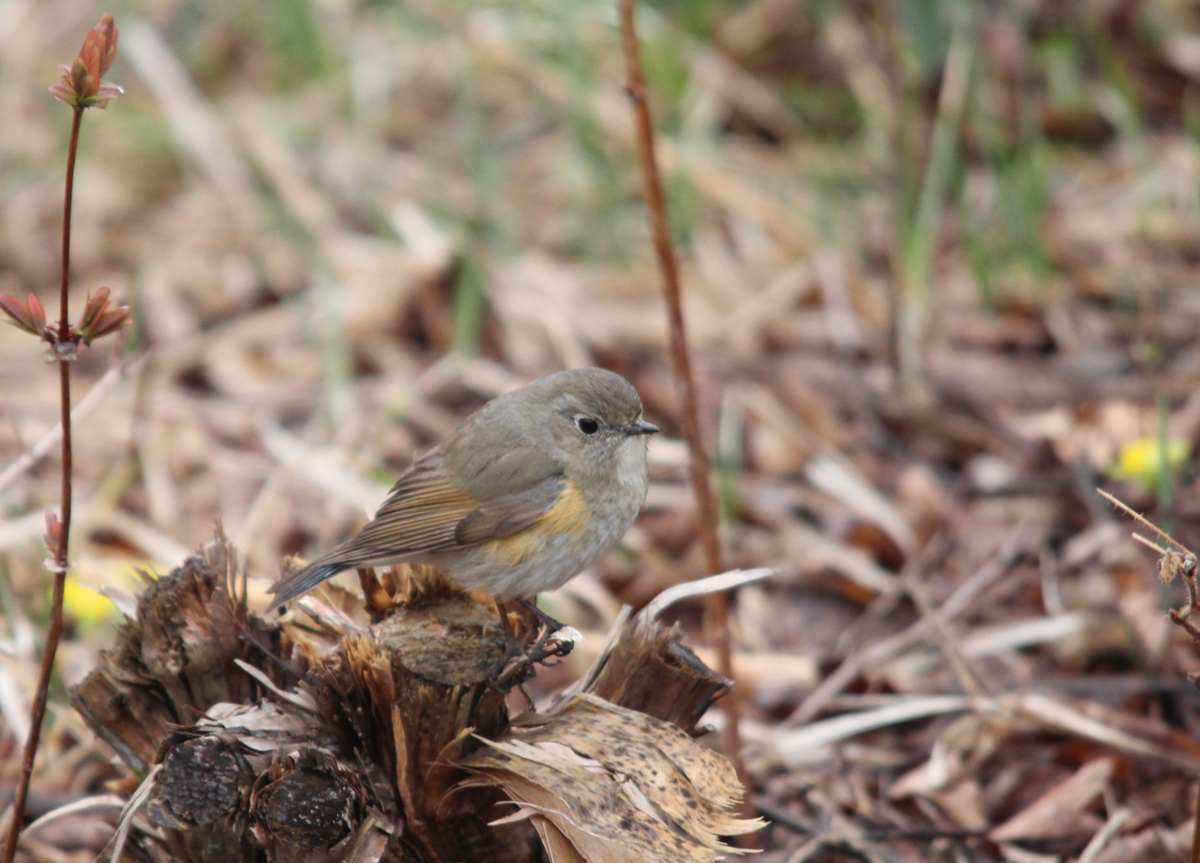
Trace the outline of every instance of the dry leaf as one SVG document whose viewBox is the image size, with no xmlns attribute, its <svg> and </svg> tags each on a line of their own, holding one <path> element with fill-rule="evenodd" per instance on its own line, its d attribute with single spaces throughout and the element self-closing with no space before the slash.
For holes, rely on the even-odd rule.
<svg viewBox="0 0 1200 863">
<path fill-rule="evenodd" d="M 1085 811 L 1094 799 L 1104 791 L 1115 769 L 1115 759 L 1103 758 L 1086 763 L 1067 779 L 1056 785 L 1019 813 L 991 831 L 988 835 L 996 842 L 1006 842 L 1021 839 L 1050 839 L 1094 833 L 1101 825 L 1100 820 Z"/>
</svg>

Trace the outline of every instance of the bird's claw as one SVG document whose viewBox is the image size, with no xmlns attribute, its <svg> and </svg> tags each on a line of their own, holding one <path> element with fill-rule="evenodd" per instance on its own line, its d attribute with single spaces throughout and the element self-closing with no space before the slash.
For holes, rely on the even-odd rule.
<svg viewBox="0 0 1200 863">
<path fill-rule="evenodd" d="M 580 636 L 573 628 L 559 624 L 557 629 L 545 628 L 530 647 L 523 646 L 515 637 L 509 640 L 503 655 L 486 670 L 485 676 L 490 687 L 495 691 L 507 693 L 515 686 L 519 686 L 535 675 L 535 665 L 541 664 L 552 667 L 561 663 L 551 663 L 546 660 L 565 657 L 570 653 Z"/>
</svg>

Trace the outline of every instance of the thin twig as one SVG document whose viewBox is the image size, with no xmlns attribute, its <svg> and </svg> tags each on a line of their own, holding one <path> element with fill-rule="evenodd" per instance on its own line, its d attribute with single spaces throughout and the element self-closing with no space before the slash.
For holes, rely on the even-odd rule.
<svg viewBox="0 0 1200 863">
<path fill-rule="evenodd" d="M 1111 494 L 1097 487 L 1096 492 L 1103 498 L 1158 535 L 1181 552 L 1186 554 L 1191 552 L 1187 548 L 1151 522 Z"/>
<path fill-rule="evenodd" d="M 709 475 L 709 466 L 700 432 L 695 382 L 691 366 L 681 302 L 681 284 L 656 157 L 654 137 L 635 26 L 633 0 L 619 0 L 620 30 L 628 80 L 627 87 L 633 108 L 646 208 L 662 279 L 669 321 L 668 340 L 676 386 L 681 401 L 680 424 L 689 452 L 689 474 L 699 513 L 699 530 L 708 575 L 716 575 L 724 570 L 718 534 L 718 515 Z M 719 673 L 728 678 L 732 676 L 731 649 L 727 621 L 728 603 L 726 592 L 716 592 L 707 597 L 705 608 L 705 626 L 707 639 L 717 652 Z M 726 706 L 730 720 L 727 725 L 726 749 L 736 766 L 740 765 L 739 713 L 736 695 L 731 695 Z"/>
<path fill-rule="evenodd" d="M 1200 787 L 1198 787 L 1194 813 L 1194 822 L 1190 863 L 1200 863 Z"/>
<path fill-rule="evenodd" d="M 62 467 L 60 530 L 54 559 L 52 601 L 48 628 L 37 688 L 31 712 L 30 732 L 24 746 L 21 771 L 14 798 L 11 828 L 5 840 L 3 863 L 12 863 L 24 820 L 25 808 L 48 698 L 48 692 L 57 650 L 63 627 L 63 605 L 67 567 L 72 498 L 72 450 L 69 357 L 60 353 L 58 358 L 60 389 L 60 406 L 62 434 Z M 68 154 L 64 198 L 61 257 L 59 343 L 68 344 L 72 336 L 68 313 L 71 214 L 73 195 L 73 181 L 79 132 L 85 107 L 76 105 L 73 109 L 73 119 Z"/>
<path fill-rule="evenodd" d="M 1151 549 L 1155 551 L 1161 556 L 1168 554 L 1169 552 L 1149 539 L 1137 533 L 1133 533 L 1131 536 L 1136 541 L 1141 543 Z"/>
</svg>

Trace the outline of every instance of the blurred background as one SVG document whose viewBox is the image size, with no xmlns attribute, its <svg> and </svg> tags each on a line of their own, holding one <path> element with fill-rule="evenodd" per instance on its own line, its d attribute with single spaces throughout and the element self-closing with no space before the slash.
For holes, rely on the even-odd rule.
<svg viewBox="0 0 1200 863">
<path fill-rule="evenodd" d="M 950 727 L 951 717 L 890 729 L 844 750 L 832 775 L 784 745 L 804 722 L 901 696 L 962 691 L 962 678 L 930 638 L 853 671 L 834 695 L 809 698 L 823 675 L 922 617 L 912 585 L 936 607 L 966 582 L 975 585 L 951 632 L 994 691 L 1049 687 L 1169 735 L 1198 729 L 1197 696 L 1182 677 L 1200 661 L 1163 615 L 1180 598 L 1154 580 L 1154 560 L 1092 490 L 1103 484 L 1190 546 L 1200 542 L 1200 502 L 1191 452 L 1200 434 L 1200 5 L 1176 0 L 1027 0 L 991 3 L 670 0 L 640 4 L 639 25 L 720 506 L 728 566 L 774 566 L 775 579 L 740 591 L 733 610 L 754 800 L 794 820 L 761 839 L 784 861 L 823 806 L 808 792 L 819 784 L 854 818 L 865 800 L 890 800 L 882 821 L 979 831 L 1007 821 L 1095 754 L 1063 731 L 1011 731 L 1036 769 L 1002 754 L 972 762 L 976 796 L 958 809 L 929 788 L 895 787 Z M 60 657 L 40 788 L 81 794 L 109 774 L 105 753 L 66 706 L 63 687 L 86 673 L 122 615 L 93 585 L 125 603 L 142 570 L 166 572 L 222 526 L 243 554 L 259 600 L 289 553 L 312 557 L 353 533 L 402 469 L 486 399 L 561 367 L 601 364 L 631 378 L 663 433 L 651 440 L 652 491 L 640 522 L 598 568 L 544 601 L 546 609 L 600 638 L 622 603 L 643 604 L 667 586 L 704 575 L 665 341 L 665 315 L 644 212 L 613 2 L 513 0 L 119 2 L 104 8 L 71 0 L 0 0 L 0 292 L 39 295 L 54 317 L 68 111 L 46 92 L 102 12 L 114 12 L 121 37 L 111 79 L 126 95 L 84 119 L 75 194 L 73 307 L 102 285 L 133 308 L 134 325 L 76 362 L 76 492 L 70 638 Z M 48 605 L 42 511 L 58 505 L 57 378 L 30 337 L 0 327 L 0 787 L 13 778 Z M 1131 758 L 1105 805 L 1094 794 L 1028 852 L 1078 854 L 1118 800 L 1138 800 L 1140 817 L 1112 835 L 1168 849 L 1187 826 L 1191 773 Z M 699 605 L 677 612 L 698 637 Z M 579 664 L 537 678 L 550 687 Z"/>
</svg>

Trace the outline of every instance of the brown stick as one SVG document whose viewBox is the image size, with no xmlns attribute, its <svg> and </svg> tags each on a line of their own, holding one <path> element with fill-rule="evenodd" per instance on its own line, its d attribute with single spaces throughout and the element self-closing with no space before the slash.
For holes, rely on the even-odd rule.
<svg viewBox="0 0 1200 863">
<path fill-rule="evenodd" d="M 51 611 L 37 688 L 31 712 L 30 731 L 24 747 L 21 772 L 14 797 L 11 827 L 6 837 L 2 859 L 3 863 L 13 863 L 24 819 L 25 808 L 48 698 L 48 692 L 57 650 L 63 627 L 63 608 L 72 504 L 72 451 L 69 358 L 59 353 L 60 407 L 62 431 L 61 524 L 55 556 Z M 65 184 L 61 255 L 60 304 L 58 342 L 63 345 L 71 344 L 71 327 L 68 317 L 68 303 L 71 215 L 73 195 L 73 180 L 78 140 L 84 106 L 74 106 Z"/>
<path fill-rule="evenodd" d="M 1198 787 L 1197 796 L 1194 812 L 1194 824 L 1190 859 L 1191 863 L 1200 863 L 1200 787 Z"/>
<path fill-rule="evenodd" d="M 718 535 L 718 514 L 710 482 L 709 469 L 699 425 L 695 382 L 691 366 L 681 302 L 681 285 L 655 153 L 654 137 L 635 27 L 633 0 L 619 0 L 621 38 L 628 78 L 627 89 L 633 105 L 637 143 L 649 224 L 662 277 L 669 322 L 668 341 L 676 385 L 681 401 L 681 428 L 689 449 L 689 473 L 700 516 L 700 535 L 708 574 L 715 575 L 724 570 Z M 716 592 L 707 597 L 705 609 L 705 627 L 707 639 L 717 652 L 719 674 L 732 679 L 731 648 L 727 623 L 728 603 L 726 592 Z M 727 753 L 742 774 L 738 725 L 739 712 L 736 697 L 731 695 L 725 706 L 729 719 L 725 742 Z"/>
</svg>

